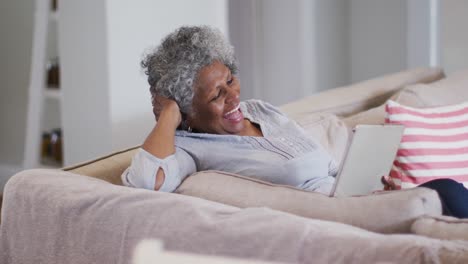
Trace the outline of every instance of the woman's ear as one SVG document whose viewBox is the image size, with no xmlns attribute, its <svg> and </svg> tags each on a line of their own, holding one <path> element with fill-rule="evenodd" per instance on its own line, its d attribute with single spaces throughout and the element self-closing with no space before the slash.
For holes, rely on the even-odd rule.
<svg viewBox="0 0 468 264">
<path fill-rule="evenodd" d="M 187 130 L 187 125 L 186 127 L 187 120 L 187 116 L 186 114 L 181 112 L 181 122 L 177 128 L 177 130 Z"/>
<path fill-rule="evenodd" d="M 189 116 L 188 114 L 182 113 L 181 112 L 182 118 L 182 120 L 180 124 L 178 129 L 186 130 L 191 132 L 193 127 L 191 124 L 192 124 L 193 117 Z"/>
<path fill-rule="evenodd" d="M 191 132 L 194 130 L 193 124 L 195 123 L 193 122 L 195 118 L 194 117 L 192 113 L 192 115 L 184 114 L 183 118 L 182 116 L 182 120 L 181 125 L 183 122 L 184 126 L 184 130 Z"/>
</svg>

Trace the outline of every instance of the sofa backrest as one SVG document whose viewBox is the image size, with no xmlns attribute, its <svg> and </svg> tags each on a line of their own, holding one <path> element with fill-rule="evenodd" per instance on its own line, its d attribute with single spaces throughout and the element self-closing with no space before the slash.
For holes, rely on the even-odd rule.
<svg viewBox="0 0 468 264">
<path fill-rule="evenodd" d="M 407 87 L 396 96 L 395 100 L 401 104 L 408 106 L 419 108 L 425 108 L 450 105 L 462 103 L 468 101 L 468 68 L 454 73 L 445 78 L 438 81 L 427 84 L 428 83 L 419 83 Z"/>
<path fill-rule="evenodd" d="M 418 68 L 411 70 L 405 71 L 380 77 L 350 85 L 324 91 L 296 101 L 284 105 L 280 108 L 293 119 L 297 119 L 305 115 L 309 115 L 315 113 L 331 113 L 342 117 L 346 117 L 382 104 L 396 92 L 409 85 L 420 83 L 430 83 L 441 79 L 445 76 L 441 68 Z"/>
<path fill-rule="evenodd" d="M 390 99 L 406 106 L 420 108 L 424 108 L 458 104 L 468 100 L 468 68 L 454 73 L 443 79 L 430 83 L 419 83 L 408 86 L 392 95 Z M 346 126 L 353 127 L 358 124 L 383 124 L 385 121 L 385 101 L 380 105 L 342 119 Z"/>
</svg>

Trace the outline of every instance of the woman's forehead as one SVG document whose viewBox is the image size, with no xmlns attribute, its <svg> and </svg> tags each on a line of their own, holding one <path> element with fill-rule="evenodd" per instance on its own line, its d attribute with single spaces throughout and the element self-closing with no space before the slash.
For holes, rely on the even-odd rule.
<svg viewBox="0 0 468 264">
<path fill-rule="evenodd" d="M 217 87 L 220 83 L 224 83 L 226 78 L 229 74 L 229 69 L 223 64 L 217 61 L 200 69 L 196 83 L 196 87 L 197 92 L 209 92 Z"/>
</svg>

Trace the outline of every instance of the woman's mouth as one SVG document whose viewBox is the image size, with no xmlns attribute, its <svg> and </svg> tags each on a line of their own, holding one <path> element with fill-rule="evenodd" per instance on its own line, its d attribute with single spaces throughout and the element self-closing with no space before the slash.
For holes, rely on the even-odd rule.
<svg viewBox="0 0 468 264">
<path fill-rule="evenodd" d="M 240 110 L 240 104 L 236 106 L 236 107 L 225 114 L 223 115 L 223 119 L 224 118 L 231 122 L 238 122 L 243 120 L 244 118 L 242 113 Z"/>
</svg>

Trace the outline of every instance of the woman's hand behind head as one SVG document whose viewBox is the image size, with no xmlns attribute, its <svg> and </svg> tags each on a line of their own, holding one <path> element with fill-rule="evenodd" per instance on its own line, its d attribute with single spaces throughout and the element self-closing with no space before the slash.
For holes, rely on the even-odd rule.
<svg viewBox="0 0 468 264">
<path fill-rule="evenodd" d="M 152 102 L 153 106 L 153 112 L 155 116 L 156 120 L 158 120 L 161 112 L 165 104 L 172 100 L 165 97 L 157 95 L 155 95 Z"/>
<path fill-rule="evenodd" d="M 156 95 L 153 100 L 153 112 L 155 116 L 156 120 L 158 120 L 160 115 L 164 108 L 166 108 L 170 105 L 172 104 L 176 104 L 178 109 L 178 107 L 177 103 L 173 100 L 166 97 L 160 96 L 161 95 Z"/>
<path fill-rule="evenodd" d="M 175 128 L 179 126 L 182 120 L 182 115 L 178 104 L 173 100 L 162 96 L 156 95 L 153 100 L 153 112 L 157 121 L 161 121 L 168 122 Z"/>
</svg>

